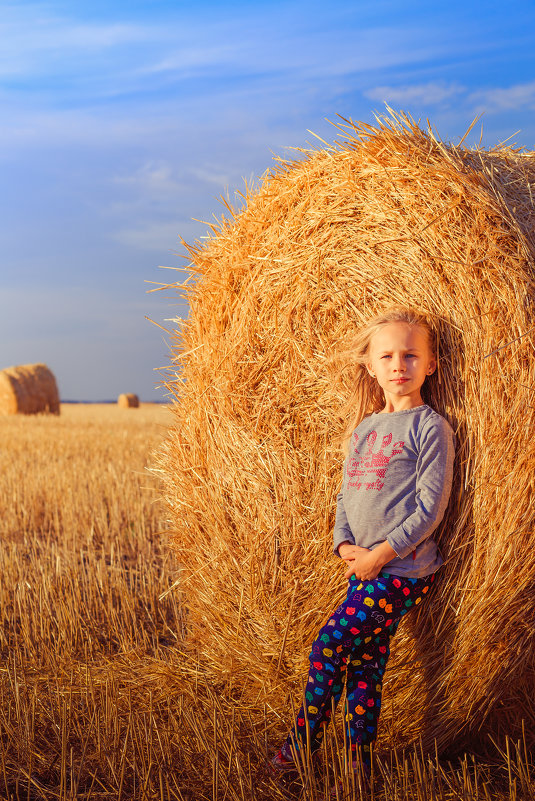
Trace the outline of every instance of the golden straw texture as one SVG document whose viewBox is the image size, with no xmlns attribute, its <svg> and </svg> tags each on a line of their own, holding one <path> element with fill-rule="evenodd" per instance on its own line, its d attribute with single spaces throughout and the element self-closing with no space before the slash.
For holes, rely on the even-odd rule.
<svg viewBox="0 0 535 801">
<path fill-rule="evenodd" d="M 47 413 L 60 414 L 60 403 L 57 385 L 54 375 L 45 364 L 29 364 L 18 366 L 9 367 L 0 371 L 0 414 L 19 414 Z"/>
<path fill-rule="evenodd" d="M 433 595 L 419 613 L 407 616 L 396 637 L 384 691 L 383 733 L 401 744 L 422 734 L 425 745 L 460 746 L 467 740 L 485 742 L 487 732 L 516 734 L 523 716 L 533 745 L 535 736 L 533 591 L 535 587 L 534 474 L 535 369 L 534 354 L 535 248 L 534 155 L 507 148 L 470 149 L 441 142 L 405 116 L 394 114 L 372 126 L 344 122 L 339 144 L 303 153 L 294 163 L 278 162 L 257 191 L 247 192 L 243 209 L 214 227 L 210 239 L 190 249 L 194 278 L 174 287 L 190 300 L 190 316 L 175 332 L 172 349 L 179 369 L 167 382 L 176 399 L 173 426 L 159 457 L 172 524 L 172 541 L 181 566 L 180 593 L 189 611 L 190 642 L 211 677 L 228 682 L 231 692 L 253 708 L 267 702 L 289 724 L 289 697 L 301 687 L 311 641 L 328 612 L 340 602 L 345 588 L 342 565 L 331 553 L 331 535 L 342 460 L 336 441 L 344 426 L 339 411 L 351 388 L 350 368 L 335 382 L 331 357 L 345 348 L 357 328 L 372 315 L 393 304 L 414 305 L 431 316 L 440 336 L 439 366 L 428 401 L 451 422 L 458 439 L 454 487 L 449 508 L 438 535 L 446 561 Z"/>
<path fill-rule="evenodd" d="M 118 406 L 122 408 L 139 408 L 139 398 L 136 394 L 132 393 L 123 393 L 118 396 Z"/>
</svg>

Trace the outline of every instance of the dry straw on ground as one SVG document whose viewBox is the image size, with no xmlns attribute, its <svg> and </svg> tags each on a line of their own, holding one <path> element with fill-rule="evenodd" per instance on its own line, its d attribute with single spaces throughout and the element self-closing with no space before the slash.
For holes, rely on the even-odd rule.
<svg viewBox="0 0 535 801">
<path fill-rule="evenodd" d="M 0 414 L 19 414 L 47 413 L 60 414 L 60 403 L 57 385 L 54 375 L 45 364 L 28 364 L 10 367 L 0 370 Z"/>
<path fill-rule="evenodd" d="M 5 455 L 0 472 L 0 620 L 0 799 L 7 801 L 187 801 L 328 801 L 333 774 L 352 782 L 345 768 L 342 744 L 327 739 L 329 761 L 324 769 L 302 771 L 302 782 L 281 782 L 266 775 L 266 743 L 275 741 L 269 714 L 254 717 L 220 694 L 198 664 L 182 659 L 183 616 L 178 597 L 170 591 L 175 565 L 168 552 L 163 505 L 159 502 L 157 482 L 143 471 L 152 450 L 157 446 L 169 421 L 167 409 L 159 404 L 142 404 L 137 414 L 118 415 L 111 404 L 69 404 L 56 415 L 0 417 L 0 440 Z M 466 759 L 454 766 L 410 752 L 393 752 L 376 764 L 373 799 L 382 801 L 533 801 L 535 789 L 523 743 L 509 743 L 496 764 Z"/>
<path fill-rule="evenodd" d="M 350 369 L 340 387 L 333 381 L 328 360 L 369 316 L 394 303 L 416 305 L 434 318 L 440 335 L 440 362 L 429 402 L 453 424 L 459 442 L 451 504 L 438 536 L 447 562 L 433 597 L 418 616 L 408 616 L 397 636 L 384 693 L 383 733 L 400 744 L 421 735 L 429 747 L 437 737 L 439 748 L 487 739 L 487 732 L 515 734 L 524 716 L 531 746 L 535 738 L 533 590 L 535 585 L 534 477 L 533 436 L 535 416 L 534 304 L 535 298 L 535 213 L 531 188 L 535 178 L 535 157 L 510 148 L 471 149 L 444 143 L 402 116 L 393 115 L 376 126 L 343 124 L 341 143 L 301 153 L 299 161 L 277 163 L 258 190 L 246 193 L 244 209 L 213 227 L 213 237 L 191 251 L 194 280 L 185 282 L 192 313 L 174 336 L 174 353 L 181 371 L 168 383 L 177 400 L 174 423 L 161 456 L 181 573 L 180 590 L 189 610 L 190 641 L 210 676 L 228 682 L 237 699 L 253 708 L 267 702 L 288 724 L 288 696 L 302 685 L 310 641 L 329 610 L 338 604 L 345 590 L 341 567 L 331 553 L 334 500 L 341 478 L 341 456 L 334 442 L 343 425 L 337 413 L 349 389 Z"/>
<path fill-rule="evenodd" d="M 132 393 L 123 393 L 118 396 L 118 406 L 122 408 L 139 408 L 139 398 L 136 394 Z"/>
</svg>

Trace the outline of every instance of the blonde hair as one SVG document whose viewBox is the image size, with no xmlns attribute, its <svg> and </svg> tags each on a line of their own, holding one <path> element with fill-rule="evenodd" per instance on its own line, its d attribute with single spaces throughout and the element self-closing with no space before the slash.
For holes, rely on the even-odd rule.
<svg viewBox="0 0 535 801">
<path fill-rule="evenodd" d="M 387 309 L 373 318 L 363 327 L 358 332 L 345 353 L 346 367 L 354 369 L 353 388 L 340 414 L 349 421 L 341 439 L 342 451 L 347 455 L 352 433 L 365 416 L 384 407 L 385 401 L 384 393 L 378 383 L 368 372 L 366 366 L 369 361 L 370 344 L 374 335 L 384 326 L 393 323 L 401 323 L 420 328 L 426 333 L 429 347 L 434 359 L 437 355 L 437 339 L 436 332 L 425 314 L 409 307 L 396 306 Z"/>
</svg>

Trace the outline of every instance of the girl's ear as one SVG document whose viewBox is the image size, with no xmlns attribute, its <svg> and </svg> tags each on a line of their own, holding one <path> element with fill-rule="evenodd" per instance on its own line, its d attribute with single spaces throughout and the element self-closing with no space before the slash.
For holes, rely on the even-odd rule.
<svg viewBox="0 0 535 801">
<path fill-rule="evenodd" d="M 436 369 L 437 365 L 437 363 L 435 359 L 431 359 L 429 363 L 427 371 L 427 375 L 430 375 L 434 373 Z"/>
<path fill-rule="evenodd" d="M 372 370 L 371 363 L 367 363 L 366 366 L 366 368 L 368 372 L 371 377 L 375 378 L 375 374 Z"/>
</svg>

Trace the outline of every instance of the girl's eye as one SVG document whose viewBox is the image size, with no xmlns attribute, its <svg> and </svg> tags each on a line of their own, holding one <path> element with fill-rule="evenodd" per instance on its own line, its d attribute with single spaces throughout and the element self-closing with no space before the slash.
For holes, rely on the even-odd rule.
<svg viewBox="0 0 535 801">
<path fill-rule="evenodd" d="M 390 355 L 388 354 L 386 354 L 381 357 L 382 359 L 386 359 L 390 358 Z"/>
</svg>

